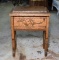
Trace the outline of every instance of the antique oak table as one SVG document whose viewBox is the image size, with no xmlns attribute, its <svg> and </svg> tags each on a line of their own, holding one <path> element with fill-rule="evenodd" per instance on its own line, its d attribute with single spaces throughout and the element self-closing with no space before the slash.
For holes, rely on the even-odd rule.
<svg viewBox="0 0 59 60">
<path fill-rule="evenodd" d="M 21 30 L 32 31 L 41 31 L 39 30 L 43 31 L 43 47 L 45 52 L 45 56 L 47 56 L 48 46 L 48 32 L 49 28 L 48 30 L 49 26 L 49 19 L 50 15 L 46 7 L 41 6 L 37 7 L 35 6 L 34 8 L 33 6 L 29 7 L 18 7 L 20 6 L 16 7 L 11 11 L 9 15 L 10 15 L 11 19 L 11 24 L 12 38 L 12 46 L 13 52 L 13 56 L 15 56 L 16 50 L 16 36 L 15 38 L 16 32 L 17 30 Z"/>
</svg>

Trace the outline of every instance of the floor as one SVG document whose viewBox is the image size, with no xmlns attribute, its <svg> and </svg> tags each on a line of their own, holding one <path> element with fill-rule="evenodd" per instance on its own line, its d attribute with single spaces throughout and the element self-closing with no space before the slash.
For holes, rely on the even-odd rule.
<svg viewBox="0 0 59 60">
<path fill-rule="evenodd" d="M 59 14 L 57 17 L 57 13 L 58 12 L 54 11 L 49 12 L 51 13 L 50 20 L 49 35 L 49 48 L 48 55 L 46 58 L 44 55 L 44 51 L 42 47 L 43 38 L 42 37 L 42 31 L 38 32 L 40 31 L 33 32 L 23 31 L 17 31 L 17 47 L 16 56 L 14 59 L 12 56 L 12 46 L 11 42 L 12 44 L 11 37 L 11 32 L 10 19 L 9 12 L 10 12 L 13 7 L 14 9 L 14 6 L 9 2 L 7 3 L 0 3 L 0 60 L 59 60 Z"/>
</svg>

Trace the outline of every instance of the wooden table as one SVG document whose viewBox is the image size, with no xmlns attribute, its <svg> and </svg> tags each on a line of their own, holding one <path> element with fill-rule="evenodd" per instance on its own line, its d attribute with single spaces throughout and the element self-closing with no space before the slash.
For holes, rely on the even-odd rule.
<svg viewBox="0 0 59 60">
<path fill-rule="evenodd" d="M 50 15 L 46 7 L 41 6 L 40 8 L 40 6 L 38 7 L 34 6 L 36 7 L 15 7 L 10 13 L 11 21 L 11 25 L 12 39 L 12 46 L 13 52 L 13 56 L 15 56 L 16 48 L 16 38 L 15 40 L 16 36 L 15 38 L 16 32 L 16 30 L 21 30 L 34 31 L 38 31 L 42 30 L 43 32 L 43 47 L 45 51 L 45 56 L 47 56 L 48 46 L 48 33 L 49 23 L 49 19 Z"/>
</svg>

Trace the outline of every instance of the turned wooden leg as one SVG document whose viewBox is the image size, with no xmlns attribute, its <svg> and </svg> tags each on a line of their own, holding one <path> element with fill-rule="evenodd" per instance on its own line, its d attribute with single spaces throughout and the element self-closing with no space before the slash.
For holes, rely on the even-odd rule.
<svg viewBox="0 0 59 60">
<path fill-rule="evenodd" d="M 49 27 L 49 17 L 47 17 L 47 21 L 46 24 L 47 22 L 46 28 L 45 35 L 46 33 L 45 38 L 45 56 L 47 56 L 48 48 L 48 37 L 49 33 L 48 35 Z"/>
<path fill-rule="evenodd" d="M 12 44 L 13 53 L 13 57 L 15 57 L 16 51 L 16 42 L 14 38 Z"/>
<path fill-rule="evenodd" d="M 45 56 L 47 56 L 48 48 L 48 31 L 46 32 L 45 43 Z"/>
<path fill-rule="evenodd" d="M 48 48 L 48 39 L 46 39 L 45 44 L 45 56 L 47 56 Z"/>
<path fill-rule="evenodd" d="M 14 32 L 14 21 L 12 16 L 11 18 L 11 28 L 12 40 L 12 49 L 13 57 L 15 57 L 16 49 L 16 38 L 15 40 L 16 36 L 15 38 L 16 32 L 15 30 Z"/>
<path fill-rule="evenodd" d="M 47 32 L 43 31 L 43 47 L 45 50 L 45 56 L 47 56 L 48 46 L 48 38 L 46 38 L 46 33 Z"/>
<path fill-rule="evenodd" d="M 12 39 L 12 49 L 13 57 L 15 57 L 16 48 L 15 44 L 16 46 L 15 41 L 15 39 Z"/>
<path fill-rule="evenodd" d="M 43 49 L 45 49 L 45 37 L 46 39 L 45 35 L 45 31 L 43 31 Z"/>
<path fill-rule="evenodd" d="M 13 31 L 12 32 L 12 53 L 14 58 L 15 56 L 15 48 L 16 50 L 15 44 L 16 46 L 15 41 L 15 36 L 14 38 L 15 35 Z"/>
<path fill-rule="evenodd" d="M 13 52 L 12 50 L 13 54 L 13 57 L 15 57 L 16 49 L 16 39 L 15 34 L 16 36 L 15 32 L 16 34 L 16 30 L 14 33 L 14 39 L 12 39 L 12 48 Z"/>
</svg>

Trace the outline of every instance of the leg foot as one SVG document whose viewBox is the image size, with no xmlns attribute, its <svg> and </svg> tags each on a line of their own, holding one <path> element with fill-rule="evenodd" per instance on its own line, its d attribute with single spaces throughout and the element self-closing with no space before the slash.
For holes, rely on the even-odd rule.
<svg viewBox="0 0 59 60">
<path fill-rule="evenodd" d="M 16 49 L 16 43 L 15 39 L 12 40 L 13 44 L 12 42 L 12 47 L 13 57 L 15 57 Z"/>
<path fill-rule="evenodd" d="M 47 51 L 45 51 L 45 58 L 47 55 Z"/>
<path fill-rule="evenodd" d="M 15 53 L 13 51 L 13 57 L 15 57 Z"/>
<path fill-rule="evenodd" d="M 45 44 L 45 56 L 47 56 L 48 48 L 48 39 L 46 39 Z"/>
<path fill-rule="evenodd" d="M 16 51 L 16 49 L 13 49 L 13 57 L 15 57 Z"/>
</svg>

